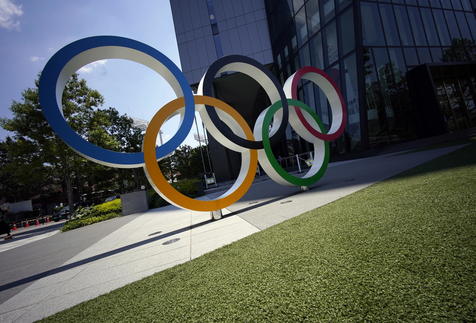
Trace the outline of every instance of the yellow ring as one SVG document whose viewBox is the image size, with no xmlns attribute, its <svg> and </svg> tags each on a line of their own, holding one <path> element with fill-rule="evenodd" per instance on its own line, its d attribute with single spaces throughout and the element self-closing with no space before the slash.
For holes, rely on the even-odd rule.
<svg viewBox="0 0 476 323">
<path fill-rule="evenodd" d="M 169 183 L 160 170 L 156 157 L 155 149 L 158 132 L 167 118 L 177 110 L 183 108 L 185 103 L 183 97 L 181 97 L 170 102 L 163 106 L 153 117 L 148 126 L 144 137 L 143 146 L 144 158 L 145 162 L 144 166 L 144 170 L 152 186 L 158 194 L 171 203 L 179 207 L 196 211 L 212 211 L 225 208 L 240 199 L 248 190 L 254 179 L 258 162 L 258 155 L 256 150 L 249 150 L 250 158 L 247 172 L 242 184 L 231 192 L 225 192 L 222 197 L 215 200 L 197 200 L 189 197 L 179 192 Z M 225 112 L 233 118 L 243 130 L 248 140 L 255 140 L 252 131 L 241 115 L 229 105 L 222 101 L 212 97 L 195 95 L 195 104 L 206 104 L 219 109 Z"/>
</svg>

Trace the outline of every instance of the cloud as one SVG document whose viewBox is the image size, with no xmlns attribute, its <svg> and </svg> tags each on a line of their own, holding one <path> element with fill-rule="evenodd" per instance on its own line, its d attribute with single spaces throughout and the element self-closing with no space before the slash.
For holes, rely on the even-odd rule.
<svg viewBox="0 0 476 323">
<path fill-rule="evenodd" d="M 35 56 L 31 56 L 30 59 L 31 62 L 36 62 L 44 59 L 44 57 Z"/>
<path fill-rule="evenodd" d="M 22 5 L 17 5 L 10 0 L 0 0 L 0 27 L 10 30 L 19 30 L 20 22 L 17 18 L 23 15 Z"/>
<path fill-rule="evenodd" d="M 80 73 L 84 73 L 88 74 L 93 72 L 93 70 L 106 64 L 107 62 L 107 60 L 105 59 L 103 60 L 99 60 L 91 63 L 82 67 L 77 71 Z"/>
</svg>

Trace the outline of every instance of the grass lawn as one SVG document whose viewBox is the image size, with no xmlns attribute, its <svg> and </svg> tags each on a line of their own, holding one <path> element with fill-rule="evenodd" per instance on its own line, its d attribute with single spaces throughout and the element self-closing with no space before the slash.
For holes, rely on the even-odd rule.
<svg viewBox="0 0 476 323">
<path fill-rule="evenodd" d="M 476 144 L 474 140 L 471 145 L 349 196 L 253 235 L 187 263 L 164 271 L 52 316 L 46 320 L 59 322 L 82 321 L 94 322 L 107 321 L 149 322 L 156 321 L 277 321 L 399 321 L 474 321 L 476 316 Z"/>
</svg>

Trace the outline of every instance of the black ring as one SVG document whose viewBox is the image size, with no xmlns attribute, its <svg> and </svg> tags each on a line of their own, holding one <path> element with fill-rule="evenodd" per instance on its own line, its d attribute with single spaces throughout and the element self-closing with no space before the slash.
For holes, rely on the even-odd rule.
<svg viewBox="0 0 476 323">
<path fill-rule="evenodd" d="M 285 132 L 288 122 L 289 113 L 287 99 L 281 86 L 276 77 L 265 67 L 260 63 L 255 60 L 245 56 L 239 55 L 230 55 L 221 58 L 214 62 L 207 70 L 204 76 L 202 90 L 204 96 L 213 96 L 213 82 L 218 71 L 223 67 L 231 63 L 244 63 L 252 66 L 263 72 L 272 82 L 276 88 L 281 98 L 283 113 L 282 121 L 277 131 L 270 138 L 271 143 L 273 144 L 281 139 L 281 135 Z M 242 138 L 234 133 L 219 117 L 214 107 L 207 105 L 205 105 L 208 114 L 211 120 L 217 129 L 232 142 L 241 147 L 251 149 L 263 149 L 263 141 L 252 141 Z M 272 104 L 276 102 L 271 102 Z"/>
</svg>

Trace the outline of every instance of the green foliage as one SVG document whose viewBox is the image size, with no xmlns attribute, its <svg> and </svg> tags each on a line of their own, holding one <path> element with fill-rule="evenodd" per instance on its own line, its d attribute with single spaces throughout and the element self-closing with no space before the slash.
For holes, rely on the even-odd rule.
<svg viewBox="0 0 476 323">
<path fill-rule="evenodd" d="M 444 49 L 442 60 L 445 62 L 467 62 L 476 61 L 476 42 L 472 40 L 455 38 L 452 41 L 451 47 Z"/>
<path fill-rule="evenodd" d="M 149 209 L 159 208 L 170 204 L 166 201 L 152 189 L 151 189 L 147 191 L 147 197 Z"/>
<path fill-rule="evenodd" d="M 474 321 L 476 307 L 474 297 L 476 247 L 475 243 L 476 227 L 475 219 L 476 199 L 476 144 L 460 150 L 297 217 L 260 232 L 186 263 L 163 271 L 49 317 L 44 321 L 51 322 L 87 321 L 146 322 L 161 320 L 165 322 L 220 322 L 224 321 L 259 322 L 339 322 L 349 321 L 392 322 L 396 321 L 459 322 Z"/>
<path fill-rule="evenodd" d="M 121 199 L 116 199 L 111 201 L 89 207 L 79 208 L 75 211 L 73 215 L 73 219 L 65 223 L 61 230 L 63 232 L 71 230 L 80 227 L 110 219 L 111 218 L 121 216 Z"/>
<path fill-rule="evenodd" d="M 112 213 L 106 213 L 99 216 L 90 216 L 76 219 L 68 221 L 62 228 L 61 231 L 64 232 L 89 225 L 99 222 L 103 221 L 120 216 L 122 214 L 114 212 L 110 212 Z"/>
<path fill-rule="evenodd" d="M 170 156 L 159 161 L 159 166 L 167 179 L 173 181 L 192 178 L 203 179 L 204 167 L 205 166 L 205 172 L 209 164 L 208 155 L 206 151 L 206 147 L 197 147 L 193 148 L 187 145 L 182 145 Z"/>
<path fill-rule="evenodd" d="M 10 107 L 12 118 L 0 118 L 0 126 L 14 134 L 0 144 L 0 195 L 5 197 L 10 201 L 28 199 L 40 193 L 54 193 L 67 192 L 67 196 L 55 200 L 64 201 L 66 197 L 71 208 L 73 200 L 78 200 L 78 195 L 108 189 L 123 191 L 138 187 L 145 182 L 143 175 L 135 170 L 121 170 L 103 166 L 86 160 L 68 147 L 64 142 L 55 135 L 43 115 L 38 97 L 38 81 L 35 81 L 35 87 L 23 91 L 21 101 L 14 101 Z M 141 130 L 134 126 L 131 118 L 119 114 L 115 108 L 99 109 L 104 100 L 99 92 L 88 87 L 86 81 L 79 78 L 75 73 L 66 85 L 63 95 L 63 114 L 69 125 L 83 138 L 101 147 L 114 150 L 133 151 L 140 151 L 142 138 Z M 75 192 L 72 187 L 78 187 Z"/>
<path fill-rule="evenodd" d="M 173 183 L 173 186 L 180 192 L 189 197 L 193 198 L 199 196 L 203 194 L 203 190 L 200 179 L 193 178 L 191 179 L 183 179 Z"/>
</svg>

